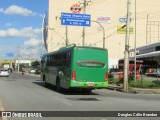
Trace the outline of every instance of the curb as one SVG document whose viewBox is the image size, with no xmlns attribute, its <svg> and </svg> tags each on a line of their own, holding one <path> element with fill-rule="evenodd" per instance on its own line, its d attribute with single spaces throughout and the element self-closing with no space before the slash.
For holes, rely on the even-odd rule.
<svg viewBox="0 0 160 120">
<path fill-rule="evenodd" d="M 122 86 L 113 85 L 109 85 L 107 89 L 111 90 L 118 91 L 122 92 L 123 91 L 122 88 L 123 90 Z"/>
<path fill-rule="evenodd" d="M 132 88 L 131 92 L 141 93 L 146 94 L 160 94 L 160 89 L 152 89 L 138 88 Z"/>
</svg>

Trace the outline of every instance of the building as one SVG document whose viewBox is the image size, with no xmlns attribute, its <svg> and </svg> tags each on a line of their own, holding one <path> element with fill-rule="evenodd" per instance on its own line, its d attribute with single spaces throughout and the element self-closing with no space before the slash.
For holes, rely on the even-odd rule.
<svg viewBox="0 0 160 120">
<path fill-rule="evenodd" d="M 158 43 L 154 43 L 142 46 L 136 48 L 136 57 L 137 59 L 146 60 L 155 61 L 159 63 L 160 63 L 160 42 L 156 42 Z M 135 49 L 131 49 L 129 50 L 130 52 L 130 59 L 134 59 L 134 53 Z"/>
<path fill-rule="evenodd" d="M 15 68 L 17 68 L 19 63 L 19 65 L 22 64 L 27 64 L 27 66 L 31 66 L 31 60 L 15 60 Z"/>
<path fill-rule="evenodd" d="M 86 14 L 90 14 L 92 22 L 90 27 L 85 27 L 85 45 L 90 46 L 103 47 L 103 30 L 97 22 L 101 24 L 105 30 L 105 48 L 107 48 L 109 52 L 109 59 L 119 59 L 124 57 L 125 39 L 125 20 L 127 12 L 127 0 L 86 0 L 87 5 L 86 8 Z M 146 0 L 137 0 L 135 5 L 135 0 L 131 0 L 131 25 L 130 23 L 131 29 L 130 40 L 129 42 L 130 48 L 134 48 L 135 37 L 137 42 L 137 47 L 157 42 L 159 41 L 160 34 L 160 9 L 159 4 L 160 6 L 160 0 Z M 70 13 L 77 12 L 83 14 L 84 6 L 84 0 L 72 0 L 68 1 L 64 0 L 49 0 L 48 24 L 49 29 L 48 30 L 48 37 L 47 41 L 48 45 L 48 51 L 55 51 L 61 47 L 65 46 L 66 36 L 66 26 L 61 25 L 61 13 L 63 12 Z M 83 32 L 83 27 L 71 26 L 67 26 L 67 36 L 70 44 L 75 44 L 78 46 L 82 46 Z M 135 12 L 136 14 L 136 38 L 135 35 Z M 136 6 L 136 12 L 134 11 Z"/>
</svg>

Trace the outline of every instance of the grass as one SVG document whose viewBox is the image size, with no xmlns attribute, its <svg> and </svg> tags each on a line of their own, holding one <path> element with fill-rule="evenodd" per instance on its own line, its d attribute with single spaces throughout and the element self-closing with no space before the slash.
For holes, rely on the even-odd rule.
<svg viewBox="0 0 160 120">
<path fill-rule="evenodd" d="M 160 81 L 156 81 L 158 80 L 155 81 L 151 81 L 143 80 L 144 81 L 139 80 L 135 81 L 133 80 L 129 80 L 128 83 L 129 83 L 129 87 L 142 88 L 160 88 Z M 123 84 L 123 80 L 116 79 L 112 78 L 109 79 L 109 84 L 115 84 L 120 85 L 118 84 Z"/>
<path fill-rule="evenodd" d="M 139 80 L 135 81 L 133 80 L 129 82 L 129 86 L 131 87 L 144 88 L 151 88 L 152 85 L 153 87 L 153 82 L 152 81 L 148 81 L 142 80 L 144 81 Z"/>
</svg>

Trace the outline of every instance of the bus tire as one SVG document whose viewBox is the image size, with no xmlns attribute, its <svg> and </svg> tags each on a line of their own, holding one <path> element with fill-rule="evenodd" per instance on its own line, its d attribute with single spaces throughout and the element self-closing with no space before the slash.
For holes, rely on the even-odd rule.
<svg viewBox="0 0 160 120">
<path fill-rule="evenodd" d="M 43 75 L 43 82 L 46 88 L 47 87 L 50 85 L 46 82 L 46 80 L 45 75 Z"/>
<path fill-rule="evenodd" d="M 60 79 L 58 77 L 56 80 L 56 91 L 59 92 L 60 92 Z"/>
</svg>

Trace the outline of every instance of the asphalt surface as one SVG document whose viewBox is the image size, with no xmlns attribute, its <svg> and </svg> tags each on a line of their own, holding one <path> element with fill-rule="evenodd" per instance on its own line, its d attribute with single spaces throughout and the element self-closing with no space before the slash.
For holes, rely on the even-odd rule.
<svg viewBox="0 0 160 120">
<path fill-rule="evenodd" d="M 160 95 L 158 94 L 129 94 L 111 90 L 106 89 L 94 90 L 93 90 L 91 94 L 85 94 L 78 91 L 69 91 L 63 90 L 59 93 L 55 91 L 55 87 L 51 86 L 47 88 L 46 88 L 40 80 L 40 79 L 39 75 L 35 75 L 29 74 L 22 75 L 19 73 L 11 73 L 9 78 L 7 77 L 1 77 L 0 80 L 0 99 L 2 104 L 5 111 L 160 111 Z M 87 117 L 79 117 L 73 118 L 67 117 L 55 117 L 53 118 L 8 118 L 8 120 L 19 120 L 23 119 L 30 120 L 34 119 L 41 120 L 92 120 L 109 120 L 107 119 L 116 120 L 123 120 L 127 119 L 123 117 L 122 118 L 104 117 L 97 117 L 93 118 Z M 142 118 L 137 117 L 136 119 L 158 120 L 158 118 Z M 136 118 L 127 118 L 131 120 Z"/>
</svg>

